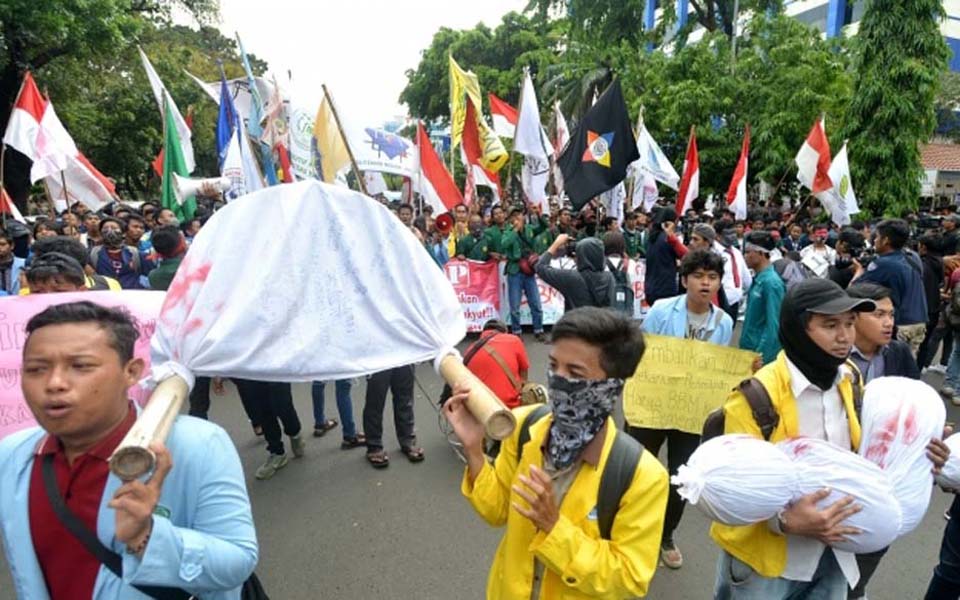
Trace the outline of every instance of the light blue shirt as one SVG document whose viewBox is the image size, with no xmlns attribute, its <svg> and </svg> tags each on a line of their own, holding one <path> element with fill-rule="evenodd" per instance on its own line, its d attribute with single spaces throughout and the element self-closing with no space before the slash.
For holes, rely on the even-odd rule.
<svg viewBox="0 0 960 600">
<path fill-rule="evenodd" d="M 128 553 L 124 545 L 115 539 L 115 511 L 106 506 L 122 483 L 115 475 L 109 475 L 100 504 L 96 534 L 103 544 L 123 557 L 123 581 L 102 565 L 94 586 L 93 600 L 137 600 L 149 598 L 130 585 L 177 587 L 205 599 L 232 600 L 240 598 L 240 587 L 254 569 L 258 559 L 258 546 L 240 458 L 227 433 L 217 425 L 190 416 L 178 416 L 166 443 L 172 457 L 173 467 L 164 481 L 149 542 L 141 559 Z M 36 452 L 47 433 L 36 427 L 7 436 L 0 444 L 0 530 L 17 597 L 21 600 L 48 600 L 49 596 L 32 542 L 29 514 L 29 489 Z"/>
<path fill-rule="evenodd" d="M 686 294 L 662 299 L 655 302 L 648 312 L 642 326 L 643 331 L 652 334 L 682 338 L 686 338 L 687 332 L 687 301 Z M 729 315 L 711 304 L 707 328 L 713 330 L 705 341 L 720 345 L 729 345 L 733 332 L 733 322 Z"/>
</svg>

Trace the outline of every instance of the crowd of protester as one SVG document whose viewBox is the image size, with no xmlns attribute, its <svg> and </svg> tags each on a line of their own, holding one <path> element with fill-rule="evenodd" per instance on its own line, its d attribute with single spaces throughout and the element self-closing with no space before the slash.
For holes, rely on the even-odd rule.
<svg viewBox="0 0 960 600">
<path fill-rule="evenodd" d="M 683 556 L 674 538 L 686 504 L 668 480 L 700 445 L 700 435 L 628 421 L 619 436 L 611 409 L 644 353 L 643 332 L 755 351 L 754 374 L 777 408 L 795 406 L 788 429 L 851 449 L 858 415 L 844 409 L 853 394 L 848 375 L 862 384 L 890 375 L 919 379 L 925 371 L 945 374 L 940 394 L 960 407 L 960 216 L 953 211 L 836 225 L 812 211 L 764 207 L 739 222 L 729 210 L 686 209 L 681 216 L 666 204 L 612 218 L 596 202 L 583 207 L 492 204 L 487 200 L 455 207 L 444 220 L 427 206 L 384 202 L 414 234 L 440 268 L 451 259 L 502 262 L 508 290 L 504 321 L 492 319 L 464 353 L 464 363 L 518 416 L 519 434 L 492 448 L 464 406 L 469 390 L 462 387 L 446 390 L 444 411 L 462 442 L 468 464 L 462 491 L 488 523 L 507 526 L 490 578 L 491 597 L 556 597 L 564 586 L 576 587 L 586 598 L 645 594 L 658 563 L 672 569 L 683 568 Z M 135 207 L 117 202 L 96 213 L 76 204 L 55 218 L 38 217 L 28 226 L 9 219 L 0 234 L 0 293 L 7 295 L 128 289 L 167 290 L 193 238 L 218 206 L 203 200 L 195 217 L 179 223 L 172 212 L 147 201 Z M 845 577 L 850 568 L 821 541 L 847 532 L 839 516 L 851 514 L 847 504 L 821 509 L 811 494 L 785 510 L 775 523 L 738 527 L 715 525 L 710 533 L 721 549 L 715 598 L 866 597 L 866 588 L 885 551 L 856 557 L 859 581 Z M 363 447 L 373 468 L 390 466 L 382 432 L 386 397 L 391 394 L 396 436 L 402 454 L 413 463 L 425 460 L 414 430 L 414 364 L 369 375 L 361 418 L 353 417 L 352 380 L 333 381 L 339 421 L 326 416 L 323 381 L 312 385 L 313 435 L 320 438 L 340 426 L 343 450 Z M 304 429 L 293 403 L 290 383 L 233 380 L 255 435 L 265 438 L 268 457 L 255 476 L 267 480 L 288 464 L 284 435 L 294 458 L 305 456 Z M 595 489 L 576 476 L 584 460 L 603 473 L 612 448 L 632 457 L 639 473 L 624 484 L 618 525 L 598 536 L 618 542 L 618 551 L 594 544 L 599 533 L 566 517 L 561 502 L 594 503 Z M 134 364 L 125 343 L 117 347 L 128 326 L 115 314 L 73 304 L 27 326 L 34 341 L 24 359 L 42 352 L 43 328 L 91 325 L 91 335 L 105 337 L 103 352 L 119 352 L 122 365 Z M 950 522 L 927 598 L 960 597 L 960 528 Z M 524 296 L 531 312 L 533 339 L 550 345 L 549 391 L 533 382 L 518 315 Z M 644 261 L 642 324 L 620 305 L 628 263 Z M 230 552 L 239 567 L 227 576 L 212 570 L 233 588 L 252 570 L 250 532 L 242 522 Z M 744 394 L 735 391 L 725 405 L 726 433 L 754 433 L 753 416 Z M 200 377 L 190 396 L 190 415 L 206 420 L 212 394 L 223 394 L 224 380 Z M 542 280 L 564 296 L 566 314 L 547 334 L 538 290 Z M 151 535 L 163 539 L 170 532 L 143 530 L 140 522 L 119 539 L 142 561 Z M 118 400 L 104 410 L 101 421 L 133 423 L 126 405 Z M 554 412 L 548 417 L 525 405 L 548 401 Z M 930 450 L 934 464 L 942 464 L 942 444 L 933 440 Z M 183 428 L 182 435 L 216 436 L 211 430 Z M 235 451 L 223 455 L 234 477 Z M 655 460 L 666 445 L 665 469 Z M 956 500 L 946 517 L 960 516 Z M 167 473 L 158 468 L 157 490 Z"/>
</svg>

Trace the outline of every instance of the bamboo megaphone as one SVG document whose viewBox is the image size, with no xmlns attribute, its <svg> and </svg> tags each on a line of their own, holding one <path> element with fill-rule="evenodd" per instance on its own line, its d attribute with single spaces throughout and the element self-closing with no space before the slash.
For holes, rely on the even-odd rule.
<svg viewBox="0 0 960 600">
<path fill-rule="evenodd" d="M 149 447 L 151 443 L 157 441 L 164 442 L 189 392 L 188 384 L 180 376 L 172 376 L 159 383 L 151 395 L 149 400 L 134 424 L 110 458 L 109 463 L 111 471 L 124 482 L 134 480 L 148 473 L 154 468 L 156 457 Z"/>
<path fill-rule="evenodd" d="M 510 436 L 516 426 L 516 419 L 514 415 L 485 384 L 470 371 L 466 367 L 460 358 L 452 354 L 448 354 L 441 361 L 439 367 L 440 374 L 453 389 L 459 384 L 466 384 L 470 390 L 466 403 L 468 409 L 484 426 L 487 436 L 495 440 L 502 440 Z"/>
</svg>

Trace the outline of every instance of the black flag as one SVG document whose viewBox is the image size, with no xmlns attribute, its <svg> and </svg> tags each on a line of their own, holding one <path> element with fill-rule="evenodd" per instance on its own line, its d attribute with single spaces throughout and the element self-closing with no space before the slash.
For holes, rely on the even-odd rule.
<svg viewBox="0 0 960 600">
<path fill-rule="evenodd" d="M 564 179 L 564 188 L 575 209 L 579 209 L 592 198 L 614 187 L 625 179 L 628 165 L 640 157 L 619 81 L 615 80 L 578 123 L 565 149 L 558 160 Z"/>
</svg>

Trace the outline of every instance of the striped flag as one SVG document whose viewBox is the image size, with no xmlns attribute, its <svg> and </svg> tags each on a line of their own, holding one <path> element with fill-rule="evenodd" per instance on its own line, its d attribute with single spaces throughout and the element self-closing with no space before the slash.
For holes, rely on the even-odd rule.
<svg viewBox="0 0 960 600">
<path fill-rule="evenodd" d="M 678 215 L 682 215 L 684 211 L 690 208 L 699 194 L 699 161 L 695 133 L 695 128 L 691 126 L 691 129 L 686 156 L 683 167 L 683 172 L 675 210 Z"/>
<path fill-rule="evenodd" d="M 740 157 L 732 179 L 726 195 L 728 206 L 734 211 L 736 220 L 745 220 L 747 217 L 747 200 L 746 183 L 748 172 L 748 162 L 750 139 L 750 127 L 747 123 L 745 130 L 744 138 Z"/>
<path fill-rule="evenodd" d="M 488 93 L 490 108 L 494 130 L 499 137 L 513 138 L 518 119 L 518 111 L 492 93 Z"/>
<path fill-rule="evenodd" d="M 463 197 L 450 174 L 436 153 L 422 124 L 418 122 L 417 137 L 417 143 L 419 154 L 420 173 L 418 179 L 419 192 L 427 203 L 432 206 L 436 214 L 446 213 L 459 204 L 463 203 Z"/>
</svg>

